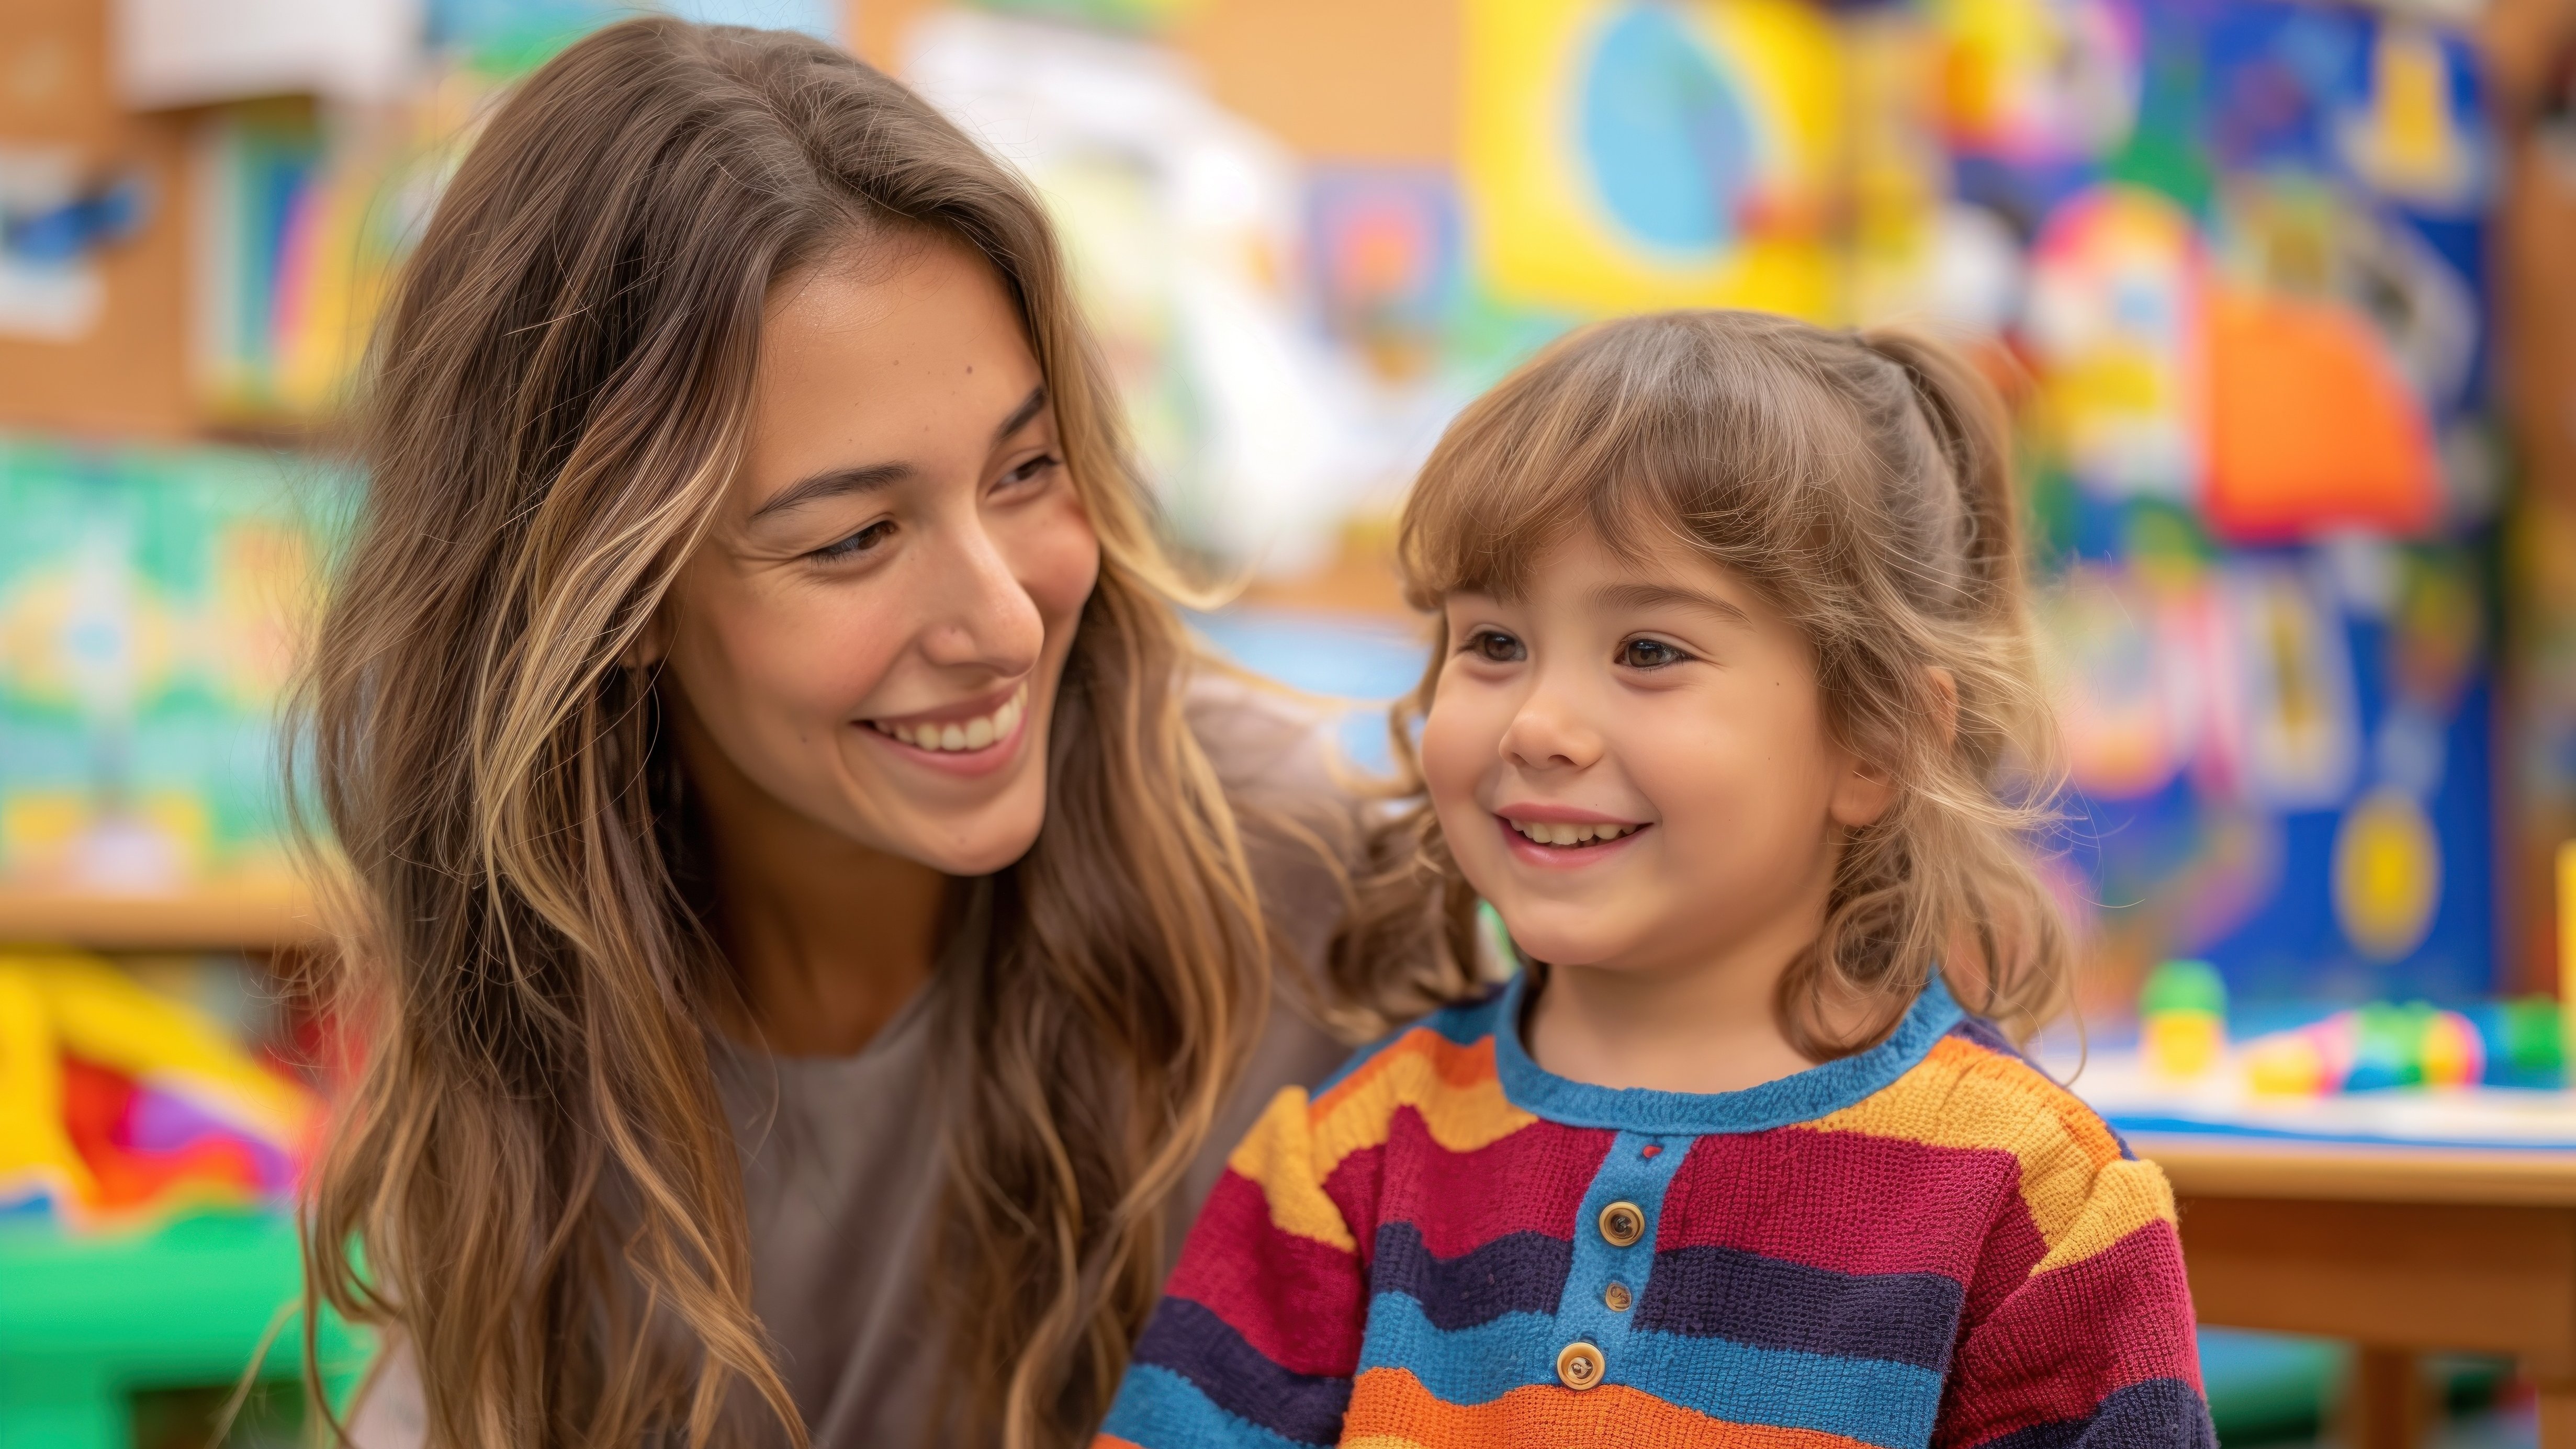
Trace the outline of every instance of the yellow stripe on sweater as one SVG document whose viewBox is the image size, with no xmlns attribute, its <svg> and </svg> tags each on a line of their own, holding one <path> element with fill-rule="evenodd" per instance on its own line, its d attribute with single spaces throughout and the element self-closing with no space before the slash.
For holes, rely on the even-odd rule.
<svg viewBox="0 0 2576 1449">
<path fill-rule="evenodd" d="M 2174 1217 L 2170 1190 L 2153 1164 L 2125 1161 L 2108 1127 L 2078 1099 L 2018 1059 L 1957 1037 L 1943 1037 L 1922 1061 L 1889 1086 L 1858 1103 L 1814 1121 L 1812 1128 L 1905 1139 L 1939 1147 L 2010 1152 L 2019 1164 L 2019 1188 L 2047 1250 L 2034 1272 L 2087 1258 L 2149 1221 Z"/>
<path fill-rule="evenodd" d="M 1325 1173 L 1317 1169 L 1306 1091 L 1302 1087 L 1284 1087 L 1273 1097 L 1260 1119 L 1228 1158 L 1228 1169 L 1262 1187 L 1272 1224 L 1284 1233 L 1300 1236 L 1346 1252 L 1357 1253 L 1358 1244 L 1338 1208 L 1320 1187 Z"/>
<path fill-rule="evenodd" d="M 1357 1251 L 1357 1242 L 1322 1184 L 1349 1155 L 1387 1142 L 1395 1111 L 1409 1105 L 1419 1114 L 1435 1144 L 1454 1153 L 1478 1149 L 1539 1120 L 1507 1102 L 1494 1073 L 1491 1040 L 1462 1048 L 1429 1029 L 1418 1029 L 1404 1035 L 1310 1104 L 1303 1088 L 1283 1088 L 1228 1160 L 1229 1169 L 1262 1187 L 1275 1227 L 1345 1251 Z"/>
<path fill-rule="evenodd" d="M 1463 1047 L 1428 1029 L 1415 1029 L 1393 1043 L 1318 1100 L 1313 1110 L 1316 1166 L 1326 1176 L 1350 1154 L 1387 1143 L 1393 1117 L 1400 1107 L 1414 1107 L 1436 1145 L 1453 1153 L 1478 1150 L 1540 1119 L 1508 1102 L 1496 1075 L 1491 1037 Z"/>
</svg>

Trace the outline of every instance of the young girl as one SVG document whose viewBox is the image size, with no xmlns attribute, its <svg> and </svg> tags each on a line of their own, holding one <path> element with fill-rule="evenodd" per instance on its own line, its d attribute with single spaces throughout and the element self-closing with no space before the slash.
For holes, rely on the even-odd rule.
<svg viewBox="0 0 2576 1449">
<path fill-rule="evenodd" d="M 2151 1446 L 2211 1446 L 2169 1187 L 2093 1114 L 2012 1048 L 2064 995 L 2064 932 L 2023 850 L 2048 751 L 2018 579 L 2013 506 L 1991 397 L 1956 359 L 1929 344 L 1740 313 L 1680 313 L 1607 324 L 1562 343 L 1466 412 L 1429 460 L 1403 523 L 1404 564 L 1416 604 L 1440 613 L 1443 643 L 1420 693 L 1418 859 L 1444 877 L 1460 936 L 1474 895 L 1497 908 L 1525 964 L 1516 981 L 1369 1049 L 1313 1095 L 1286 1089 L 1232 1156 L 1136 1353 L 1101 1442 L 1145 1446 L 1306 1443 Z"/>
</svg>

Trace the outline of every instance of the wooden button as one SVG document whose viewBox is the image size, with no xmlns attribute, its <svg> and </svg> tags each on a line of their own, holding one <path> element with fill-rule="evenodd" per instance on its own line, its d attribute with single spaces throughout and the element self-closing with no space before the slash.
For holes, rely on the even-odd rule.
<svg viewBox="0 0 2576 1449">
<path fill-rule="evenodd" d="M 1556 1369 L 1560 1381 L 1568 1388 L 1579 1391 L 1588 1390 L 1601 1382 L 1605 1371 L 1605 1363 L 1599 1348 L 1587 1342 L 1577 1341 L 1566 1345 L 1557 1356 Z"/>
<path fill-rule="evenodd" d="M 1624 1283 L 1612 1282 L 1607 1287 L 1604 1294 L 1604 1303 L 1613 1311 L 1625 1311 L 1630 1308 L 1633 1301 L 1631 1291 Z"/>
<path fill-rule="evenodd" d="M 1598 1224 L 1602 1237 L 1614 1246 L 1623 1248 L 1635 1244 L 1643 1234 L 1645 1223 L 1642 1209 L 1632 1202 L 1622 1200 L 1606 1205 L 1599 1215 Z"/>
</svg>

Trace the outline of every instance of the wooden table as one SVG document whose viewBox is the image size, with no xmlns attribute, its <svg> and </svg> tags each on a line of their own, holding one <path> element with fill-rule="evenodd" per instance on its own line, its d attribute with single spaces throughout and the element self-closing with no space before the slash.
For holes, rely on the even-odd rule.
<svg viewBox="0 0 2576 1449">
<path fill-rule="evenodd" d="M 2414 1361 L 2419 1350 L 2460 1350 L 2513 1354 L 2537 1387 L 2541 1449 L 2576 1449 L 2576 1151 L 2325 1144 L 2238 1137 L 2139 1133 L 2129 1137 L 2135 1152 L 2162 1165 L 2177 1193 L 2181 1234 L 2196 1309 L 2205 1324 L 2335 1337 L 2358 1343 L 2356 1449 L 2410 1449 L 2421 1437 L 2427 1408 Z"/>
</svg>

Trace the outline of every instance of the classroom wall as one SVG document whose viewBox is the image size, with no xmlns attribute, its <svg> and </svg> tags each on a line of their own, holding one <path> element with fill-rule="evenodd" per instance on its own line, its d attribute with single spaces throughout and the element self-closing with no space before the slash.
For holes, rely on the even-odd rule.
<svg viewBox="0 0 2576 1449">
<path fill-rule="evenodd" d="M 1446 163 L 1456 151 L 1459 0 L 1205 0 L 1162 38 L 1196 62 L 1217 100 L 1265 128 L 1285 144 L 1311 158 L 1335 161 Z M 939 7 L 941 0 L 852 0 L 847 30 L 860 54 L 883 68 L 898 66 L 905 32 L 925 12 Z"/>
</svg>

